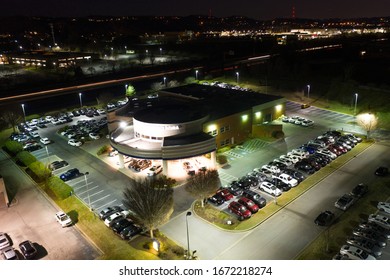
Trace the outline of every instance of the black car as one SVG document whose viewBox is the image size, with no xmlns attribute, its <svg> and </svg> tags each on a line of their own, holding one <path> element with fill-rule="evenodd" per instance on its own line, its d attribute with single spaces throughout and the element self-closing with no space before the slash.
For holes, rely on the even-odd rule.
<svg viewBox="0 0 390 280">
<path fill-rule="evenodd" d="M 309 174 L 313 174 L 315 171 L 315 169 L 309 164 L 305 162 L 298 162 L 294 165 L 294 169 L 295 168 L 301 171 L 305 172 Z"/>
<path fill-rule="evenodd" d="M 379 167 L 375 172 L 375 175 L 380 176 L 386 176 L 389 172 L 388 168 L 383 166 Z"/>
<path fill-rule="evenodd" d="M 235 196 L 242 195 L 243 191 L 243 190 L 238 184 L 238 182 L 234 181 L 229 185 L 225 187 L 225 188 L 229 190 L 229 192 L 233 194 Z"/>
<path fill-rule="evenodd" d="M 125 228 L 120 232 L 120 236 L 121 238 L 126 240 L 131 239 L 135 236 L 143 232 L 142 228 L 134 224 L 131 224 Z"/>
<path fill-rule="evenodd" d="M 383 247 L 387 245 L 387 238 L 380 234 L 376 231 L 370 229 L 360 228 L 362 227 L 358 227 L 353 230 L 353 235 L 363 237 L 374 241 L 381 247 Z"/>
<path fill-rule="evenodd" d="M 121 207 L 117 206 L 111 206 L 113 207 L 108 207 L 99 212 L 99 218 L 102 220 L 104 220 L 111 215 L 116 212 L 121 212 L 124 210 Z"/>
<path fill-rule="evenodd" d="M 278 178 L 271 178 L 264 180 L 267 181 L 274 185 L 279 189 L 284 192 L 288 191 L 292 188 L 291 187 L 290 185 L 285 183 L 281 180 Z"/>
<path fill-rule="evenodd" d="M 33 259 L 37 254 L 37 250 L 33 243 L 31 241 L 27 240 L 19 244 L 19 248 L 21 252 L 26 259 Z"/>
<path fill-rule="evenodd" d="M 259 194 L 251 190 L 245 190 L 242 195 L 250 199 L 261 208 L 265 206 L 266 206 L 266 199 Z"/>
<path fill-rule="evenodd" d="M 118 234 L 125 228 L 133 224 L 134 223 L 125 218 L 121 218 L 117 220 L 111 225 L 111 228 L 114 232 Z"/>
<path fill-rule="evenodd" d="M 379 225 L 375 223 L 371 222 L 363 222 L 359 224 L 359 227 L 363 229 L 372 230 L 383 236 L 387 239 L 390 239 L 390 230 L 388 229 L 386 229 Z"/>
<path fill-rule="evenodd" d="M 295 179 L 300 183 L 301 182 L 305 179 L 305 176 L 301 172 L 290 169 L 286 169 L 282 172 L 289 175 Z"/>
<path fill-rule="evenodd" d="M 323 226 L 328 226 L 331 224 L 335 217 L 335 214 L 332 212 L 328 210 L 326 210 L 318 215 L 314 222 L 315 222 L 316 225 Z"/>
<path fill-rule="evenodd" d="M 217 206 L 222 205 L 225 201 L 225 200 L 221 195 L 217 193 L 217 194 L 214 195 L 208 198 L 208 202 L 209 202 Z"/>
<path fill-rule="evenodd" d="M 355 186 L 351 192 L 351 194 L 355 196 L 356 197 L 360 198 L 365 195 L 368 191 L 368 186 L 362 183 L 358 184 L 356 187 Z"/>
<path fill-rule="evenodd" d="M 81 175 L 81 174 L 77 168 L 72 168 L 74 169 L 71 169 L 60 175 L 60 179 L 64 181 L 67 181 L 75 178 Z"/>
</svg>

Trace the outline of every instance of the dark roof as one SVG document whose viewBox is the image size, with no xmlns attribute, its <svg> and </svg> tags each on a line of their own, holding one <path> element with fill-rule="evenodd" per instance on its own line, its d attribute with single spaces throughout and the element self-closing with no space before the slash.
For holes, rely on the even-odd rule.
<svg viewBox="0 0 390 280">
<path fill-rule="evenodd" d="M 210 139 L 214 137 L 206 133 L 201 132 L 201 133 L 191 135 L 183 136 L 177 136 L 165 137 L 164 140 L 163 146 L 174 146 L 181 145 L 179 146 L 187 145 L 189 144 L 202 142 Z"/>
</svg>

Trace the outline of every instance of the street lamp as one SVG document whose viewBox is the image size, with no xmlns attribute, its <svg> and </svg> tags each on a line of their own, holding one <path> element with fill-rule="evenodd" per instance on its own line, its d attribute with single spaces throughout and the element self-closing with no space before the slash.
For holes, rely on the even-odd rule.
<svg viewBox="0 0 390 280">
<path fill-rule="evenodd" d="M 186 259 L 189 260 L 190 258 L 190 247 L 189 234 L 188 221 L 188 217 L 192 215 L 192 214 L 189 210 L 186 214 L 186 224 L 187 240 L 187 250 Z"/>
<path fill-rule="evenodd" d="M 166 81 L 166 77 L 163 77 L 163 79 L 165 87 L 167 87 Z"/>
<path fill-rule="evenodd" d="M 307 88 L 308 98 L 310 98 L 310 85 L 307 85 Z"/>
<path fill-rule="evenodd" d="M 23 104 L 21 104 L 22 109 L 24 118 L 24 122 L 26 122 L 26 118 L 25 109 L 25 105 Z"/>
<path fill-rule="evenodd" d="M 159 50 L 160 52 L 160 57 L 162 54 L 162 48 L 160 46 Z"/>
<path fill-rule="evenodd" d="M 358 93 L 355 93 L 355 102 L 354 111 L 354 115 L 356 115 L 357 107 Z"/>
<path fill-rule="evenodd" d="M 238 85 L 239 82 L 239 72 L 236 72 L 236 81 Z"/>
<path fill-rule="evenodd" d="M 197 81 L 198 79 L 198 70 L 195 70 L 195 75 Z"/>
<path fill-rule="evenodd" d="M 87 178 L 87 175 L 89 175 L 89 172 L 85 172 L 84 174 L 85 182 L 87 190 L 88 208 L 89 207 L 92 212 L 92 210 L 90 202 L 89 190 Z"/>
<path fill-rule="evenodd" d="M 81 109 L 83 105 L 82 104 L 82 93 L 79 93 L 80 107 Z"/>
</svg>

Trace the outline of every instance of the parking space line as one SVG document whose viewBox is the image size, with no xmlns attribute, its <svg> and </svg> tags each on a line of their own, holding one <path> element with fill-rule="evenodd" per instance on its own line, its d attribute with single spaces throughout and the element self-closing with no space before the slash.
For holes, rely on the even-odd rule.
<svg viewBox="0 0 390 280">
<path fill-rule="evenodd" d="M 107 195 L 92 202 L 90 203 L 92 204 L 99 201 L 104 199 L 110 196 L 112 194 L 109 194 Z"/>
<path fill-rule="evenodd" d="M 90 191 L 97 188 L 100 186 L 96 186 L 92 188 L 89 188 L 86 190 L 82 192 L 79 192 L 76 194 L 81 195 L 87 192 L 92 192 Z M 102 191 L 104 191 L 103 189 Z"/>
<path fill-rule="evenodd" d="M 100 210 L 100 209 L 108 207 L 108 205 L 112 204 L 114 202 L 118 200 L 116 199 L 115 199 L 111 201 L 105 204 L 104 204 L 101 206 L 97 208 L 96 209 L 96 210 Z"/>
</svg>

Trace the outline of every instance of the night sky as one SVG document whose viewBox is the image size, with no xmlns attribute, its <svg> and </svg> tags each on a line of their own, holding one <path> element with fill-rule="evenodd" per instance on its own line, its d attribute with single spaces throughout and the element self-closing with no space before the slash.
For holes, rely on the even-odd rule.
<svg viewBox="0 0 390 280">
<path fill-rule="evenodd" d="M 292 13 L 292 7 L 295 6 L 296 18 L 351 18 L 385 16 L 390 16 L 390 0 L 244 0 L 240 1 L 226 0 L 110 0 L 11 0 L 1 5 L 1 16 L 7 16 L 24 15 L 28 16 L 71 17 L 79 17 L 91 15 L 111 15 L 115 16 L 130 15 L 138 16 L 145 15 L 165 15 L 169 16 L 174 15 L 180 16 L 193 15 L 207 15 L 211 12 L 213 16 L 220 17 L 236 15 L 245 16 L 257 19 L 263 19 L 284 18 L 291 17 Z"/>
</svg>

